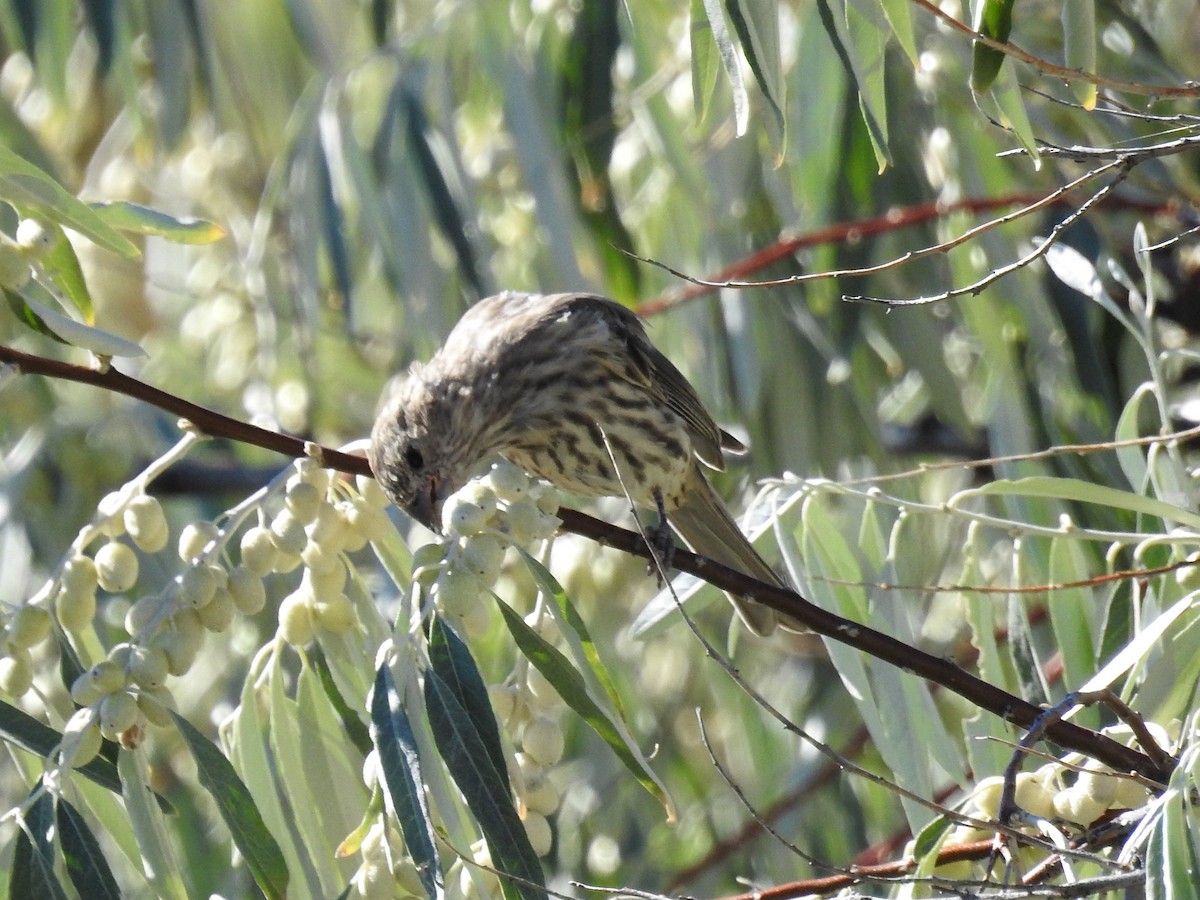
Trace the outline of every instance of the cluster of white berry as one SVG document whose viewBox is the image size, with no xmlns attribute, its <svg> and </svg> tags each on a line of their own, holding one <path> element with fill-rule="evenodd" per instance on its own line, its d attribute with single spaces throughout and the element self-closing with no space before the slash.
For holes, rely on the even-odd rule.
<svg viewBox="0 0 1200 900">
<path fill-rule="evenodd" d="M 351 883 L 363 900 L 387 900 L 398 897 L 423 897 L 427 895 L 412 859 L 408 856 L 397 828 L 380 817 L 370 828 L 359 846 L 362 862 L 351 879 Z M 376 756 L 373 752 L 367 758 L 363 773 L 370 787 L 377 779 Z"/>
<path fill-rule="evenodd" d="M 166 683 L 167 675 L 182 676 L 192 668 L 207 632 L 226 632 L 237 612 L 250 616 L 262 610 L 267 598 L 263 577 L 305 566 L 300 585 L 280 606 L 279 637 L 295 645 L 308 642 L 318 627 L 340 634 L 355 626 L 354 607 L 344 592 L 348 567 L 342 553 L 358 549 L 390 528 L 386 512 L 388 500 L 371 478 L 359 478 L 352 487 L 309 460 L 300 460 L 284 484 L 282 508 L 270 518 L 258 502 L 259 522 L 241 534 L 241 563 L 231 564 L 226 548 L 243 522 L 236 517 L 223 528 L 205 520 L 186 525 L 177 538 L 177 553 L 184 567 L 165 589 L 139 597 L 127 609 L 123 623 L 127 636 L 69 686 L 72 699 L 80 707 L 66 725 L 61 757 L 65 764 L 81 765 L 97 753 L 102 736 L 134 748 L 141 742 L 147 724 L 168 725 L 174 702 Z M 97 590 L 128 595 L 137 587 L 140 567 L 138 553 L 155 554 L 167 548 L 171 533 L 159 500 L 144 493 L 144 483 L 136 481 L 102 499 L 95 520 L 82 530 L 56 575 L 29 603 L 3 614 L 3 642 L 0 646 L 0 690 L 17 698 L 32 687 L 34 669 L 31 651 L 50 636 L 53 616 L 81 655 L 94 654 Z"/>
<path fill-rule="evenodd" d="M 242 564 L 258 576 L 291 571 L 303 564 L 304 570 L 300 585 L 279 604 L 279 632 L 284 641 L 298 646 L 312 641 L 317 626 L 335 634 L 344 634 L 357 624 L 353 605 L 345 591 L 349 570 L 343 554 L 361 549 L 369 541 L 380 539 L 391 526 L 385 513 L 390 502 L 372 478 L 356 477 L 354 492 L 331 477 L 331 473 L 307 461 L 299 461 L 296 473 L 287 481 L 284 506 L 269 522 L 265 519 L 245 532 L 241 541 Z"/>
<path fill-rule="evenodd" d="M 1021 772 L 1016 775 L 1014 802 L 1019 809 L 1035 819 L 1055 821 L 1081 827 L 1089 826 L 1111 809 L 1140 809 L 1148 800 L 1151 792 L 1134 777 L 1118 773 L 1095 761 L 1076 754 L 1070 754 L 1061 760 L 1046 763 L 1032 772 Z M 994 820 L 999 816 L 1004 783 L 1002 776 L 991 776 L 980 781 L 971 796 L 966 809 L 967 814 L 983 820 Z M 947 846 L 993 838 L 994 833 L 959 824 L 946 841 Z M 1161 747 L 1172 746 L 1179 733 L 1180 724 L 1176 721 L 1166 728 L 1153 723 L 1145 724 Z M 1128 739 L 1132 733 L 1126 725 L 1105 729 L 1104 733 L 1116 739 Z M 938 874 L 946 875 L 942 867 Z M 964 875 L 968 864 L 963 863 Z"/>
<path fill-rule="evenodd" d="M 541 857 L 551 850 L 552 834 L 548 818 L 558 810 L 562 794 L 552 778 L 552 770 L 563 759 L 565 740 L 559 720 L 563 704 L 554 686 L 535 668 L 527 663 L 518 666 L 517 673 L 503 684 L 491 686 L 489 692 L 494 711 L 512 746 L 518 748 L 509 761 L 509 776 L 518 801 L 518 808 L 534 851 Z M 527 618 L 527 623 L 538 628 L 543 637 L 549 637 L 547 632 L 554 627 L 553 620 L 544 615 L 538 623 L 529 620 L 538 615 L 536 611 Z"/>
<path fill-rule="evenodd" d="M 440 612 L 460 623 L 467 638 L 481 636 L 490 624 L 490 599 L 487 595 L 500 576 L 506 550 L 510 544 L 525 545 L 553 536 L 561 522 L 554 516 L 559 504 L 558 494 L 551 486 L 533 479 L 518 467 L 504 460 L 496 462 L 483 478 L 471 482 L 447 500 L 443 507 L 442 522 L 443 540 L 420 548 L 413 558 L 414 581 L 431 591 Z"/>
</svg>

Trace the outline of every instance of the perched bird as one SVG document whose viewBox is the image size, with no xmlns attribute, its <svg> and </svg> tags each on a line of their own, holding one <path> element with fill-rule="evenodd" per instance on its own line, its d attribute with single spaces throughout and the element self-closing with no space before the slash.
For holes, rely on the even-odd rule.
<svg viewBox="0 0 1200 900">
<path fill-rule="evenodd" d="M 391 500 L 433 531 L 440 529 L 442 501 L 465 484 L 481 463 L 498 453 L 520 467 L 566 491 L 587 496 L 626 496 L 637 504 L 658 509 L 694 551 L 766 582 L 784 584 L 743 535 L 704 475 L 700 463 L 717 470 L 725 468 L 723 451 L 743 452 L 743 445 L 717 426 L 684 376 L 650 341 L 637 314 L 609 299 L 584 293 L 536 294 L 507 292 L 481 300 L 464 315 L 428 363 L 414 364 L 385 402 L 373 428 L 369 460 L 375 476 Z M 742 618 L 755 633 L 768 634 L 776 623 L 772 609 L 730 597 Z"/>
</svg>

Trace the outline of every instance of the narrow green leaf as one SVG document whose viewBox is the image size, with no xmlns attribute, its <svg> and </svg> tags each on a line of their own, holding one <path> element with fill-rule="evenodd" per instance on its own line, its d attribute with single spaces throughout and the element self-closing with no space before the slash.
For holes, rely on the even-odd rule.
<svg viewBox="0 0 1200 900">
<path fill-rule="evenodd" d="M 745 134 L 748 125 L 749 113 L 749 103 L 748 94 L 742 76 L 737 54 L 726 23 L 720 0 L 703 0 L 703 4 L 717 49 L 719 58 L 730 84 L 734 109 L 735 131 L 737 137 Z"/>
<path fill-rule="evenodd" d="M 137 751 L 121 751 L 118 757 L 118 767 L 122 783 L 122 794 L 131 830 L 137 843 L 144 873 L 149 883 L 152 895 L 169 900 L 187 900 L 187 891 L 172 841 L 173 831 L 168 828 L 161 811 L 150 799 L 153 795 L 146 782 L 149 774 L 148 765 L 143 754 Z"/>
<path fill-rule="evenodd" d="M 82 0 L 81 4 L 87 17 L 88 23 L 95 39 L 98 55 L 96 68 L 98 73 L 102 78 L 107 75 L 111 67 L 117 47 L 117 11 L 118 3 L 114 0 Z"/>
<path fill-rule="evenodd" d="M 578 650 L 583 659 L 579 661 L 580 665 L 593 675 L 597 684 L 605 695 L 616 713 L 623 721 L 627 721 L 622 702 L 610 674 L 601 659 L 586 624 L 560 584 L 544 565 L 522 548 L 516 547 L 518 552 L 543 592 L 553 600 L 564 635 Z"/>
<path fill-rule="evenodd" d="M 39 757 L 47 757 L 53 752 L 63 738 L 59 732 L 0 699 L 0 738 L 9 742 Z M 76 771 L 100 786 L 117 794 L 121 793 L 122 785 L 114 762 L 102 753 Z M 172 805 L 156 793 L 156 798 L 161 809 L 166 813 L 174 812 Z"/>
<path fill-rule="evenodd" d="M 287 896 L 288 873 L 282 852 L 268 829 L 248 790 L 228 760 L 216 746 L 180 715 L 172 713 L 174 720 L 197 765 L 199 783 L 210 793 L 239 850 L 259 887 L 268 898 L 283 898 Z"/>
<path fill-rule="evenodd" d="M 1200 530 L 1200 514 L 1151 497 L 1083 480 L 1048 476 L 1035 476 L 1017 480 L 998 480 L 978 488 L 963 491 L 951 498 L 949 504 L 956 507 L 964 499 L 975 495 L 1046 497 L 1094 504 L 1151 516 Z"/>
<path fill-rule="evenodd" d="M 863 96 L 865 89 L 851 53 L 848 48 L 848 39 L 839 23 L 839 18 L 834 12 L 828 0 L 817 0 L 817 8 L 820 20 L 828 38 L 832 44 L 845 73 L 859 98 L 860 108 L 876 158 L 882 166 L 887 159 L 887 147 L 886 128 L 876 119 L 872 105 L 865 102 Z"/>
<path fill-rule="evenodd" d="M 133 259 L 140 255 L 138 248 L 132 242 L 109 226 L 92 208 L 69 193 L 52 178 L 17 155 L 6 146 L 0 143 L 0 199 L 8 202 L 24 216 L 41 218 L 58 225 L 72 228 L 98 245 L 123 257 Z"/>
<path fill-rule="evenodd" d="M 926 856 L 936 850 L 945 836 L 949 833 L 954 826 L 953 821 L 947 816 L 943 815 L 933 819 L 918 833 L 911 852 L 913 858 L 923 861 Z"/>
<path fill-rule="evenodd" d="M 583 678 L 564 655 L 525 623 L 523 618 L 497 597 L 497 604 L 519 649 L 548 680 L 566 703 L 603 739 L 644 788 L 664 806 L 669 816 L 673 817 L 673 807 L 664 787 L 651 770 L 643 757 L 631 740 L 626 738 L 590 695 Z"/>
<path fill-rule="evenodd" d="M 372 748 L 372 740 L 368 728 L 364 725 L 356 711 L 349 706 L 338 689 L 326 655 L 319 647 L 308 652 L 308 660 L 318 677 L 324 694 L 341 721 L 347 738 L 359 752 L 365 755 Z"/>
<path fill-rule="evenodd" d="M 778 31 L 778 10 L 776 4 L 755 1 L 725 0 L 730 20 L 739 36 L 744 53 L 761 91 L 774 113 L 777 124 L 782 131 L 785 126 L 783 110 L 784 88 Z"/>
<path fill-rule="evenodd" d="M 850 0 L 845 7 L 845 39 L 856 74 L 860 110 L 868 127 L 868 133 L 879 172 L 890 165 L 887 81 L 887 43 L 892 30 L 875 0 Z"/>
<path fill-rule="evenodd" d="M 878 0 L 887 19 L 902 48 L 912 64 L 916 67 L 920 61 L 910 12 L 911 0 Z"/>
<path fill-rule="evenodd" d="M 53 281 L 58 290 L 76 307 L 86 324 L 90 326 L 95 324 L 94 306 L 79 262 L 73 246 L 60 226 L 50 223 L 47 227 L 56 232 L 56 240 L 51 250 L 40 260 L 41 268 Z"/>
<path fill-rule="evenodd" d="M 1015 0 L 985 0 L 976 29 L 982 34 L 999 42 L 1007 42 L 1012 26 L 1012 13 Z M 971 86 L 976 93 L 983 93 L 991 87 L 997 76 L 1006 56 L 1003 52 L 980 42 L 976 42 L 973 47 Z"/>
<path fill-rule="evenodd" d="M 57 805 L 56 823 L 59 831 L 59 840 L 69 878 L 81 897 L 88 898 L 111 898 L 119 900 L 121 893 L 115 878 L 95 838 L 82 815 L 67 800 L 60 798 Z"/>
<path fill-rule="evenodd" d="M 66 340 L 54 332 L 30 306 L 22 295 L 16 291 L 4 287 L 3 292 L 7 304 L 14 315 L 22 324 L 34 331 L 59 343 L 68 344 Z"/>
<path fill-rule="evenodd" d="M 1006 67 L 998 75 L 991 89 L 991 94 L 997 106 L 996 118 L 1005 126 L 1009 128 L 1036 165 L 1040 165 L 1040 153 L 1025 104 L 1025 97 L 1012 67 Z"/>
<path fill-rule="evenodd" d="M 468 193 L 453 162 L 453 156 L 445 138 L 429 121 L 422 103 L 410 88 L 404 88 L 403 95 L 408 146 L 411 151 L 424 188 L 429 197 L 431 211 L 440 232 L 454 250 L 460 274 L 479 296 L 486 294 L 485 281 L 480 271 L 478 258 L 473 241 L 477 230 L 475 224 L 466 214 L 469 209 Z"/>
<path fill-rule="evenodd" d="M 720 60 L 717 52 L 711 24 L 705 11 L 704 0 L 691 0 L 690 39 L 690 46 L 693 104 L 697 124 L 703 122 L 710 108 L 717 81 Z"/>
<path fill-rule="evenodd" d="M 429 721 L 438 750 L 476 819 L 487 842 L 494 866 L 514 879 L 501 878 L 501 886 L 506 896 L 528 900 L 548 900 L 542 868 L 515 809 L 505 781 L 494 766 L 472 719 L 456 698 L 453 691 L 435 671 L 425 673 L 425 698 Z"/>
<path fill-rule="evenodd" d="M 400 826 L 406 847 L 416 866 L 419 877 L 430 898 L 444 897 L 443 875 L 436 844 L 436 833 L 428 808 L 418 749 L 406 711 L 389 667 L 384 663 L 377 671 L 371 702 L 371 737 L 378 752 L 381 771 L 392 810 Z"/>
<path fill-rule="evenodd" d="M 23 900 L 67 900 L 67 895 L 54 870 L 55 860 L 54 837 L 54 799 L 49 793 L 41 789 L 41 780 L 33 790 L 41 792 L 24 816 L 25 827 L 18 829 L 16 847 L 10 873 L 9 896 Z"/>
<path fill-rule="evenodd" d="M 459 635 L 439 616 L 435 616 L 430 624 L 429 651 L 431 667 L 445 682 L 474 723 L 497 771 L 509 790 L 506 758 L 500 734 L 485 682 L 468 648 Z"/>
<path fill-rule="evenodd" d="M 226 233 L 219 225 L 207 220 L 189 216 L 177 217 L 164 212 L 127 201 L 105 201 L 88 204 L 104 222 L 114 229 L 141 235 L 161 237 L 177 243 L 199 245 L 212 243 L 224 237 Z"/>
<path fill-rule="evenodd" d="M 146 355 L 144 350 L 137 344 L 106 331 L 81 323 L 37 300 L 31 294 L 35 285 L 32 281 L 19 295 L 5 289 L 6 297 L 10 306 L 24 322 L 36 330 L 64 343 L 92 351 L 100 356 L 137 357 Z"/>
<path fill-rule="evenodd" d="M 1095 71 L 1097 55 L 1096 13 L 1094 0 L 1070 0 L 1062 4 L 1061 13 L 1064 44 L 1064 59 L 1067 68 L 1090 73 Z M 1097 86 L 1092 82 L 1076 79 L 1070 81 L 1071 90 L 1086 110 L 1094 109 L 1098 95 Z"/>
</svg>

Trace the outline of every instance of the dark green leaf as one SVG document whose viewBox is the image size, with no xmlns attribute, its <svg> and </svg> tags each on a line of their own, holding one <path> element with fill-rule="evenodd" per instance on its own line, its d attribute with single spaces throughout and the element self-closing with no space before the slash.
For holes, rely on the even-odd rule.
<svg viewBox="0 0 1200 900">
<path fill-rule="evenodd" d="M 763 4 L 753 0 L 745 5 L 739 0 L 725 0 L 731 23 L 739 37 L 743 51 L 763 95 L 770 105 L 780 129 L 784 129 L 784 117 L 781 105 L 782 78 L 779 68 L 777 8 L 775 4 Z"/>
<path fill-rule="evenodd" d="M 1006 54 L 1001 51 L 977 41 L 973 47 L 971 86 L 973 91 L 981 93 L 989 89 L 997 76 Z M 1012 26 L 1012 13 L 1015 0 L 986 0 L 983 9 L 978 29 L 981 34 L 1000 42 L 1007 42 Z"/>
<path fill-rule="evenodd" d="M 614 683 L 597 650 L 585 623 L 563 588 L 545 566 L 521 547 L 516 548 L 543 592 L 553 600 L 567 627 L 575 633 L 591 671 L 607 695 L 609 701 L 620 717 L 625 720 L 623 706 Z"/>
<path fill-rule="evenodd" d="M 119 900 L 121 893 L 118 885 L 96 839 L 82 816 L 67 800 L 59 798 L 56 819 L 61 849 L 65 859 L 68 876 L 81 897 L 88 898 L 111 898 Z"/>
<path fill-rule="evenodd" d="M 309 651 L 309 661 L 317 674 L 326 697 L 341 720 L 347 737 L 362 754 L 368 753 L 372 747 L 372 739 L 368 729 L 361 720 L 357 712 L 348 705 L 336 685 L 333 674 L 325 655 L 318 645 Z"/>
<path fill-rule="evenodd" d="M 618 129 L 613 102 L 613 67 L 621 42 L 618 20 L 620 5 L 606 0 L 585 0 L 576 16 L 561 66 L 562 85 L 560 89 L 563 141 L 568 153 L 568 168 L 578 210 L 589 229 L 607 270 L 608 290 L 615 297 L 629 301 L 637 298 L 641 270 L 636 262 L 620 250 L 631 250 L 635 243 L 622 221 L 609 173 L 609 164 Z"/>
<path fill-rule="evenodd" d="M 228 760 L 216 746 L 180 715 L 172 713 L 174 720 L 196 763 L 199 781 L 215 800 L 219 812 L 258 886 L 268 898 L 283 898 L 287 896 L 288 872 L 282 852 L 266 825 L 249 791 Z"/>
<path fill-rule="evenodd" d="M 352 296 L 354 282 L 352 256 L 346 242 L 346 226 L 343 211 L 335 196 L 333 187 L 334 173 L 330 170 L 334 160 L 341 157 L 340 148 L 334 148 L 332 154 L 324 142 L 326 134 L 322 133 L 322 142 L 317 145 L 318 165 L 316 171 L 320 221 L 324 243 L 338 296 L 341 303 L 349 303 Z M 331 137 L 335 140 L 341 140 L 340 132 Z M 352 323 L 347 315 L 347 325 L 352 328 Z"/>
<path fill-rule="evenodd" d="M 486 839 L 494 866 L 501 872 L 514 876 L 513 880 L 501 878 L 501 886 L 506 896 L 526 900 L 548 900 L 541 866 L 513 804 L 506 781 L 497 770 L 472 719 L 456 698 L 452 689 L 433 670 L 425 674 L 425 697 L 428 716 L 435 742 L 451 775 L 462 792 Z"/>
<path fill-rule="evenodd" d="M 15 900 L 66 900 L 67 895 L 54 870 L 55 856 L 53 831 L 54 821 L 54 801 L 50 794 L 42 790 L 40 780 L 33 790 L 41 793 L 25 813 L 25 827 L 18 830 L 16 846 L 9 878 L 9 896 Z"/>
<path fill-rule="evenodd" d="M 0 737 L 39 757 L 47 757 L 60 743 L 62 736 L 59 732 L 0 699 Z M 99 785 L 117 794 L 121 794 L 121 785 L 114 762 L 102 754 L 76 770 Z M 173 812 L 172 805 L 156 793 L 160 808 L 167 813 Z M 107 747 L 115 747 L 110 742 L 106 742 Z"/>
<path fill-rule="evenodd" d="M 116 3 L 112 0 L 82 0 L 82 5 L 95 40 L 98 54 L 97 65 L 98 74 L 103 77 L 108 74 L 113 60 L 116 42 Z"/>
<path fill-rule="evenodd" d="M 494 765 L 504 781 L 506 790 L 510 788 L 508 780 L 506 758 L 486 685 L 468 648 L 461 638 L 439 615 L 433 618 L 430 628 L 429 651 L 432 669 L 442 678 L 474 723 Z"/>
<path fill-rule="evenodd" d="M 444 137 L 432 127 L 419 100 L 407 86 L 401 92 L 406 115 L 408 145 L 422 177 L 424 187 L 429 197 L 434 219 L 442 235 L 454 249 L 460 273 L 480 297 L 486 292 L 473 245 L 475 225 L 462 214 L 467 207 L 467 195 L 452 161 L 452 156 Z"/>
<path fill-rule="evenodd" d="M 717 50 L 712 26 L 708 19 L 703 0 L 691 0 L 690 41 L 693 102 L 697 123 L 703 122 L 707 114 L 715 89 L 719 69 L 720 55 Z"/>
<path fill-rule="evenodd" d="M 409 720 L 389 667 L 384 663 L 377 671 L 371 702 L 371 736 L 378 752 L 381 771 L 392 809 L 399 823 L 406 847 L 416 866 L 418 875 L 430 898 L 444 897 L 443 875 L 436 845 L 436 832 L 429 813 L 418 750 Z"/>
<path fill-rule="evenodd" d="M 48 327 L 41 317 L 34 312 L 24 298 L 18 292 L 5 288 L 4 293 L 7 304 L 14 315 L 22 324 L 36 332 L 52 339 L 60 343 L 67 344 L 65 340 Z"/>
<path fill-rule="evenodd" d="M 20 31 L 25 50 L 32 61 L 37 62 L 37 48 L 40 19 L 39 12 L 44 0 L 13 0 L 11 6 Z"/>
<path fill-rule="evenodd" d="M 918 834 L 910 855 L 919 862 L 928 854 L 936 850 L 943 837 L 954 825 L 953 821 L 946 816 L 940 816 L 930 821 Z"/>
<path fill-rule="evenodd" d="M 565 656 L 525 623 L 521 616 L 497 598 L 497 604 L 518 647 L 527 658 L 548 680 L 566 703 L 601 737 L 644 787 L 666 807 L 671 808 L 664 789 L 654 778 L 645 762 L 631 747 L 610 719 L 589 695 L 584 680 Z"/>
<path fill-rule="evenodd" d="M 876 119 L 869 106 L 861 100 L 864 88 L 861 84 L 837 21 L 836 17 L 827 0 L 817 0 L 818 14 L 827 36 L 832 44 L 845 73 L 856 94 L 860 97 L 859 106 L 872 143 L 877 153 L 887 147 L 886 133 L 880 122 Z"/>
</svg>

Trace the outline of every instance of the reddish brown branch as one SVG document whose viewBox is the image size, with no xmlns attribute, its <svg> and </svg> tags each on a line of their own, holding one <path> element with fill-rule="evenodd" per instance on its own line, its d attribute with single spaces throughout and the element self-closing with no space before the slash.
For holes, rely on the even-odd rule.
<svg viewBox="0 0 1200 900">
<path fill-rule="evenodd" d="M 674 552 L 673 565 L 736 595 L 750 597 L 798 620 L 814 632 L 855 648 L 941 686 L 1019 727 L 1029 728 L 1044 710 L 971 674 L 949 661 L 923 652 L 872 628 L 832 614 L 790 590 L 760 582 L 742 573 L 679 548 Z M 10 364 L 23 373 L 33 373 L 88 384 L 137 398 L 183 418 L 208 435 L 228 438 L 298 458 L 311 456 L 327 467 L 354 474 L 371 475 L 366 458 L 326 448 L 245 423 L 184 400 L 110 368 L 102 370 L 39 357 L 0 345 L 0 363 Z M 1146 755 L 1109 738 L 1065 721 L 1057 721 L 1045 728 L 1046 737 L 1123 772 L 1135 772 L 1156 782 L 1165 783 L 1170 774 Z M 565 529 L 603 544 L 648 559 L 653 558 L 641 535 L 564 506 L 558 513 Z"/>
</svg>

